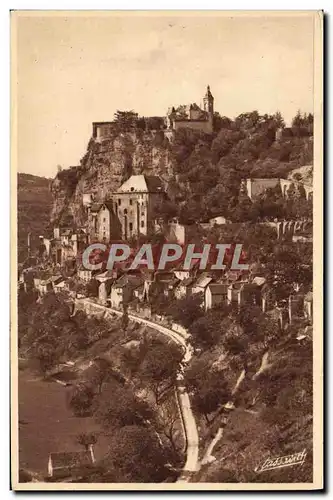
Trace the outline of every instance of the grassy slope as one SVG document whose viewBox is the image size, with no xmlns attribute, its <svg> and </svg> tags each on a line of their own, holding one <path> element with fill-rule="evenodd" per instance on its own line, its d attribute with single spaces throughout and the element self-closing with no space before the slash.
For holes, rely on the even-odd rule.
<svg viewBox="0 0 333 500">
<path fill-rule="evenodd" d="M 214 448 L 213 455 L 216 459 L 212 464 L 206 465 L 192 478 L 192 482 L 311 482 L 312 478 L 312 359 L 311 338 L 302 345 L 294 340 L 294 333 L 286 332 L 276 344 L 269 348 L 268 369 L 253 381 L 253 374 L 259 369 L 261 362 L 260 354 L 248 377 L 241 386 L 236 401 L 236 409 L 231 413 L 221 439 Z M 307 458 L 303 466 L 287 467 L 258 474 L 253 470 L 267 458 L 272 458 L 300 452 L 306 448 Z M 219 426 L 215 421 L 210 432 L 204 425 L 204 421 L 199 419 L 202 430 L 201 457 Z M 227 372 L 232 371 L 230 363 Z"/>
<path fill-rule="evenodd" d="M 25 251 L 28 233 L 31 231 L 32 247 L 37 244 L 39 235 L 44 235 L 49 223 L 49 218 L 52 202 L 52 196 L 49 188 L 50 184 L 50 180 L 45 178 L 27 174 L 19 173 L 17 178 L 18 212 L 18 239 L 19 261 L 25 256 Z"/>
<path fill-rule="evenodd" d="M 35 471 L 45 475 L 47 471 L 48 456 L 50 452 L 84 450 L 76 441 L 76 436 L 82 432 L 95 432 L 100 429 L 92 418 L 75 418 L 66 403 L 66 388 L 54 382 L 46 382 L 25 370 L 20 372 L 19 381 L 19 457 L 20 467 Z M 95 453 L 97 460 L 107 451 L 103 447 L 104 440 L 99 440 L 95 447 Z"/>
</svg>

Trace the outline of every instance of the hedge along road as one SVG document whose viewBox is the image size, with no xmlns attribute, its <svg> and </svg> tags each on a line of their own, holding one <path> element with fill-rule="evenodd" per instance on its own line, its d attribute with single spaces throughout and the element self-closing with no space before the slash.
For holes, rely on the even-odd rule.
<svg viewBox="0 0 333 500">
<path fill-rule="evenodd" d="M 181 475 L 177 482 L 188 482 L 192 473 L 198 470 L 199 437 L 197 428 L 188 393 L 184 384 L 183 369 L 181 368 L 177 377 L 177 396 L 179 404 L 181 416 L 185 433 L 186 447 L 186 462 Z M 188 342 L 189 335 L 179 333 L 171 329 L 149 320 L 132 314 L 128 314 L 129 320 L 146 325 L 166 336 L 182 347 L 184 351 L 183 363 L 188 363 L 192 356 L 192 348 Z M 95 302 L 88 299 L 76 299 L 75 302 L 76 307 L 80 303 L 86 304 L 108 312 L 113 313 L 119 316 L 124 315 L 121 311 L 100 305 Z"/>
</svg>

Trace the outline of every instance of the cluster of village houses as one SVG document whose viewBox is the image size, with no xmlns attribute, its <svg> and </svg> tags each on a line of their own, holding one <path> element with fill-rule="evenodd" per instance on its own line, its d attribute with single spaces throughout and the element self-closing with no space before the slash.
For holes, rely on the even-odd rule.
<svg viewBox="0 0 333 500">
<path fill-rule="evenodd" d="M 77 281 L 85 284 L 94 278 L 98 285 L 98 294 L 97 299 L 101 304 L 120 310 L 125 304 L 149 316 L 151 312 L 149 305 L 153 296 L 161 294 L 168 299 L 180 299 L 201 293 L 203 307 L 206 311 L 216 306 L 226 304 L 237 304 L 238 308 L 247 303 L 259 305 L 264 312 L 276 307 L 265 279 L 265 269 L 255 264 L 247 271 L 226 271 L 220 274 L 200 271 L 198 259 L 193 259 L 190 270 L 183 270 L 181 264 L 165 271 L 154 272 L 143 269 L 134 272 L 120 267 L 112 271 L 99 272 L 87 270 L 81 265 L 76 266 L 77 259 L 89 243 L 95 242 L 126 241 L 132 237 L 149 234 L 160 229 L 160 223 L 155 216 L 156 205 L 166 198 L 162 179 L 156 176 L 133 175 L 103 202 L 95 203 L 92 194 L 84 194 L 82 204 L 87 213 L 87 226 L 78 229 L 54 227 L 53 238 L 41 237 L 42 251 L 39 261 L 52 263 L 52 267 L 59 270 L 57 274 L 43 278 L 34 270 L 27 269 L 20 276 L 21 285 L 26 288 L 33 287 L 42 295 L 53 289 L 56 293 L 65 290 L 74 293 L 69 287 L 69 281 L 62 277 L 60 272 L 66 262 L 72 262 Z M 304 293 L 296 287 L 295 294 L 289 298 L 289 304 L 279 311 L 281 324 L 288 318 L 300 314 L 312 321 L 312 292 Z M 168 240 L 182 244 L 186 243 L 186 228 L 174 219 L 162 228 Z M 287 222 L 269 222 L 276 226 L 277 238 L 295 233 L 295 222 L 293 226 Z M 220 215 L 200 225 L 205 228 L 229 224 L 224 216 Z M 264 183 L 261 190 L 257 187 L 257 193 L 266 189 Z"/>
<path fill-rule="evenodd" d="M 165 271 L 149 271 L 144 268 L 136 270 L 127 270 L 123 267 L 102 272 L 89 270 L 79 266 L 76 272 L 76 281 L 87 284 L 92 280 L 96 280 L 97 286 L 96 300 L 101 304 L 115 309 L 122 310 L 125 304 L 131 310 L 150 317 L 152 313 L 151 303 L 154 297 L 160 294 L 170 301 L 187 297 L 196 296 L 201 298 L 203 307 L 205 311 L 221 305 L 233 304 L 240 308 L 246 304 L 251 304 L 259 306 L 266 312 L 275 308 L 279 313 L 279 318 L 282 326 L 296 317 L 303 317 L 312 322 L 313 311 L 312 292 L 304 293 L 301 287 L 296 287 L 295 293 L 289 297 L 288 303 L 283 307 L 277 308 L 270 289 L 264 276 L 266 270 L 258 264 L 250 265 L 249 270 L 232 271 L 230 270 L 219 276 L 208 271 L 199 271 L 199 259 L 193 259 L 189 270 L 184 270 L 182 265 Z M 72 278 L 68 279 L 59 274 L 50 276 L 46 279 L 41 279 L 36 271 L 31 268 L 21 274 L 20 280 L 25 290 L 36 289 L 41 296 L 52 290 L 56 293 L 66 291 L 74 297 L 82 298 L 86 295 L 77 292 L 71 288 Z"/>
</svg>

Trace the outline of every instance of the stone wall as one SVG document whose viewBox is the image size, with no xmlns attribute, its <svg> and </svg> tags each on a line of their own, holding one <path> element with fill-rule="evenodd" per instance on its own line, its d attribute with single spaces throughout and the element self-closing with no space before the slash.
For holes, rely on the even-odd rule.
<svg viewBox="0 0 333 500">
<path fill-rule="evenodd" d="M 186 128 L 191 129 L 198 130 L 202 131 L 206 133 L 212 133 L 213 131 L 212 122 L 207 120 L 208 121 L 206 121 L 205 121 L 183 120 L 185 121 L 174 121 L 173 126 L 174 130 L 178 130 L 182 128 Z"/>
</svg>

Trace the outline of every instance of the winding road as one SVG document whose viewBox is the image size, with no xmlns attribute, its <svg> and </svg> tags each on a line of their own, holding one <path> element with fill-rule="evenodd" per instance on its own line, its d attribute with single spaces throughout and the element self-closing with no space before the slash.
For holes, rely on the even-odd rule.
<svg viewBox="0 0 333 500">
<path fill-rule="evenodd" d="M 188 482 L 192 473 L 198 470 L 199 460 L 198 461 L 199 449 L 199 437 L 197 428 L 188 393 L 184 384 L 183 371 L 182 367 L 177 376 L 177 395 L 183 426 L 185 432 L 186 448 L 186 461 L 181 475 L 177 482 Z M 188 363 L 192 357 L 193 351 L 191 346 L 188 342 L 189 335 L 177 332 L 152 321 L 132 314 L 128 314 L 129 320 L 146 325 L 164 335 L 172 340 L 182 347 L 184 351 L 183 363 Z M 75 310 L 79 304 L 96 307 L 98 309 L 122 316 L 122 311 L 103 306 L 88 299 L 75 299 Z"/>
</svg>

